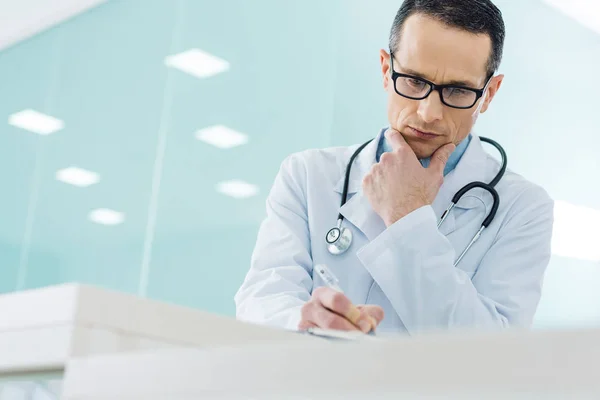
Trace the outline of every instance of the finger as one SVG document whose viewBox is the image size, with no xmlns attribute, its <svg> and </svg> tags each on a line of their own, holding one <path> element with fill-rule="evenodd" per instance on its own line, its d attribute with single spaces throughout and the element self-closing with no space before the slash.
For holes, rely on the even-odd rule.
<svg viewBox="0 0 600 400">
<path fill-rule="evenodd" d="M 378 324 L 377 320 L 368 314 L 367 312 L 363 311 L 363 306 L 357 306 L 361 312 L 362 318 L 363 318 L 368 321 L 369 327 L 369 329 L 363 332 L 367 333 L 371 331 L 373 331 L 377 328 Z"/>
<path fill-rule="evenodd" d="M 444 145 L 440 148 L 432 155 L 430 164 L 429 168 L 437 173 L 442 174 L 450 156 L 454 151 L 457 147 L 452 143 Z"/>
<path fill-rule="evenodd" d="M 312 322 L 314 324 L 318 327 L 324 329 L 330 329 L 346 331 L 357 331 L 358 329 L 356 326 L 345 318 L 321 306 L 315 306 L 310 314 L 308 322 Z"/>
<path fill-rule="evenodd" d="M 370 331 L 372 327 L 372 324 L 368 317 L 363 315 L 351 302 L 344 294 L 328 288 L 325 288 L 317 292 L 317 298 L 325 308 L 332 311 L 337 314 L 344 317 L 352 323 L 356 327 L 360 328 L 360 330 L 366 333 Z"/>
<path fill-rule="evenodd" d="M 355 325 L 358 326 L 363 333 L 367 333 L 376 328 L 378 324 L 376 320 L 370 315 L 367 313 L 363 311 L 361 313 L 359 318 Z"/>
<path fill-rule="evenodd" d="M 375 326 L 379 325 L 384 318 L 384 310 L 380 306 L 372 305 L 361 305 L 356 307 L 363 313 L 365 313 L 370 316 L 369 317 L 373 319 Z"/>
<path fill-rule="evenodd" d="M 406 140 L 402 136 L 399 131 L 390 128 L 385 132 L 385 136 L 389 144 L 393 150 L 396 150 L 402 146 L 407 144 Z"/>
<path fill-rule="evenodd" d="M 324 307 L 339 315 L 344 317 L 357 326 L 361 313 L 344 294 L 327 287 L 320 287 L 313 293 L 313 297 Z"/>
<path fill-rule="evenodd" d="M 306 330 L 310 328 L 314 328 L 318 327 L 316 324 L 310 321 L 305 320 L 301 320 L 298 326 L 298 330 Z"/>
</svg>

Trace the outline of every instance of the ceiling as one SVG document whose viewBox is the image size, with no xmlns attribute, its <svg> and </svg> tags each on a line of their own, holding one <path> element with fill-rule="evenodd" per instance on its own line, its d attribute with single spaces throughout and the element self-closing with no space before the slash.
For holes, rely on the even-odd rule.
<svg viewBox="0 0 600 400">
<path fill-rule="evenodd" d="M 105 0 L 0 0 L 0 50 L 4 49 L 31 37 L 94 7 L 106 1 Z"/>
<path fill-rule="evenodd" d="M 600 34 L 600 2 L 596 0 L 543 0 L 548 4 L 554 7 L 561 12 L 578 22 L 582 25 Z"/>
</svg>

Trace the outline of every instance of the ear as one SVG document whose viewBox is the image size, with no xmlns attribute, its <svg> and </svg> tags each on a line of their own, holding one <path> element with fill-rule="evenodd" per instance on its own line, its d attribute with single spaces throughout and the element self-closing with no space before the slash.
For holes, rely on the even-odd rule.
<svg viewBox="0 0 600 400">
<path fill-rule="evenodd" d="M 485 95 L 484 103 L 481 109 L 481 113 L 485 113 L 496 94 L 500 88 L 504 79 L 504 75 L 500 74 L 492 78 L 488 86 L 487 91 L 487 95 Z"/>
<path fill-rule="evenodd" d="M 389 85 L 390 79 L 390 55 L 385 50 L 381 49 L 380 52 L 380 60 L 383 79 L 383 87 L 387 90 Z"/>
</svg>

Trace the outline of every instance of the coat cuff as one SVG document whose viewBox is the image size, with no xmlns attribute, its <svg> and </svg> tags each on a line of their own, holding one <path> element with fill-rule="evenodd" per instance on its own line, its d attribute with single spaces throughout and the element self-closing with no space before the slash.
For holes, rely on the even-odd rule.
<svg viewBox="0 0 600 400">
<path fill-rule="evenodd" d="M 376 238 L 359 250 L 357 254 L 358 257 L 364 265 L 370 264 L 390 251 L 398 251 L 403 252 L 412 250 L 418 252 L 422 252 L 432 246 L 439 246 L 433 236 L 438 234 L 437 226 L 438 220 L 432 207 L 428 205 L 420 208 L 405 216 L 389 227 Z"/>
</svg>

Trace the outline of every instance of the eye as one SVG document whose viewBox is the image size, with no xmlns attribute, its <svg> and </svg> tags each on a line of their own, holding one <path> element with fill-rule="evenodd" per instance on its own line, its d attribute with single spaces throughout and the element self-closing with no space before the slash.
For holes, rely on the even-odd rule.
<svg viewBox="0 0 600 400">
<path fill-rule="evenodd" d="M 416 88 L 422 88 L 425 84 L 421 80 L 414 78 L 407 78 L 407 81 L 410 86 Z"/>
<path fill-rule="evenodd" d="M 468 90 L 461 88 L 448 88 L 448 95 L 454 97 L 461 97 L 470 95 L 472 92 Z"/>
</svg>

